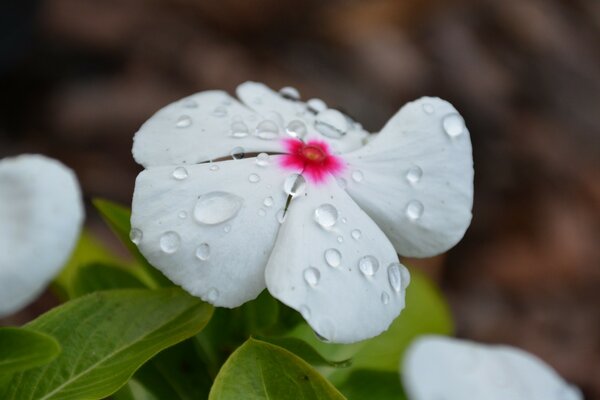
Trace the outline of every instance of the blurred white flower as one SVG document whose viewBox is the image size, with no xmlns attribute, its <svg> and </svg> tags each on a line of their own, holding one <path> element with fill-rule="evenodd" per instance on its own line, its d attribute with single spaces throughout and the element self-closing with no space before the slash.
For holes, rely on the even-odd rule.
<svg viewBox="0 0 600 400">
<path fill-rule="evenodd" d="M 35 299 L 66 262 L 76 243 L 82 224 L 84 213 L 79 185 L 73 172 L 58 161 L 39 155 L 22 155 L 17 157 L 0 159 L 0 316 L 5 316 L 18 310 Z"/>
<path fill-rule="evenodd" d="M 577 388 L 567 383 L 551 368 L 535 356 L 517 348 L 501 345 L 492 346 L 440 336 L 426 336 L 416 340 L 409 348 L 403 360 L 402 375 L 405 390 L 410 400 L 463 400 L 467 399 L 488 400 L 583 400 L 582 396 Z"/>
<path fill-rule="evenodd" d="M 382 333 L 404 307 L 404 293 L 411 277 L 396 255 L 426 257 L 445 251 L 461 239 L 470 222 L 473 191 L 473 173 L 470 137 L 462 118 L 450 104 L 437 98 L 422 98 L 403 107 L 378 134 L 368 140 L 368 133 L 356 122 L 316 98 L 302 103 L 296 90 L 288 87 L 276 93 L 260 83 L 246 82 L 236 89 L 242 104 L 222 91 L 201 92 L 166 106 L 147 121 L 135 135 L 133 150 L 134 159 L 146 168 L 137 178 L 132 207 L 132 238 L 149 262 L 192 294 L 218 306 L 235 307 L 256 297 L 265 287 L 279 300 L 299 311 L 320 337 L 336 342 L 355 342 Z"/>
</svg>

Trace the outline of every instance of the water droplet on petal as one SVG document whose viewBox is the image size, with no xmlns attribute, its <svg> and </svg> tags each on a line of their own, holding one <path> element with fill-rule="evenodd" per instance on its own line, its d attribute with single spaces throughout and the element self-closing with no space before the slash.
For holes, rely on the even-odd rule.
<svg viewBox="0 0 600 400">
<path fill-rule="evenodd" d="M 304 194 L 306 189 L 306 183 L 305 179 L 302 175 L 298 174 L 291 174 L 285 179 L 284 184 L 284 192 L 294 198 Z"/>
<path fill-rule="evenodd" d="M 277 217 L 278 222 L 281 224 L 286 220 L 287 216 L 287 214 L 284 209 L 280 209 L 277 213 L 276 217 Z"/>
<path fill-rule="evenodd" d="M 305 123 L 299 120 L 292 120 L 287 124 L 286 128 L 286 132 L 289 136 L 300 139 L 304 138 L 307 132 L 307 127 Z"/>
<path fill-rule="evenodd" d="M 160 249 L 165 253 L 171 254 L 177 251 L 180 245 L 181 239 L 177 233 L 172 231 L 168 231 L 161 236 L 159 240 Z"/>
<path fill-rule="evenodd" d="M 347 222 L 347 218 L 344 217 L 341 219 L 342 223 L 346 224 Z"/>
<path fill-rule="evenodd" d="M 196 108 L 198 107 L 198 103 L 193 99 L 189 98 L 183 101 L 183 107 L 193 109 L 191 108 Z"/>
<path fill-rule="evenodd" d="M 192 118 L 187 115 L 181 115 L 177 120 L 175 126 L 178 128 L 186 128 L 192 125 Z"/>
<path fill-rule="evenodd" d="M 274 201 L 272 197 L 271 196 L 264 198 L 263 204 L 268 207 L 271 207 L 274 203 Z"/>
<path fill-rule="evenodd" d="M 230 153 L 231 157 L 236 160 L 241 159 L 245 157 L 245 151 L 243 147 L 239 147 L 239 146 L 233 148 Z"/>
<path fill-rule="evenodd" d="M 361 238 L 362 234 L 360 230 L 356 229 L 355 229 L 351 231 L 351 235 L 353 239 L 358 240 Z"/>
<path fill-rule="evenodd" d="M 209 169 L 211 171 L 215 171 L 219 170 L 219 166 L 215 164 L 214 164 L 210 166 Z"/>
<path fill-rule="evenodd" d="M 318 113 L 327 109 L 327 107 L 326 103 L 322 100 L 317 98 L 314 98 L 307 101 L 307 106 L 309 110 L 313 113 Z"/>
<path fill-rule="evenodd" d="M 422 215 L 424 210 L 424 206 L 423 205 L 420 201 L 416 200 L 411 200 L 407 205 L 406 210 L 406 214 L 407 218 L 413 221 L 415 221 L 419 219 Z"/>
<path fill-rule="evenodd" d="M 303 274 L 305 282 L 308 284 L 313 287 L 317 285 L 320 279 L 320 273 L 317 269 L 313 267 L 310 267 L 305 269 Z"/>
<path fill-rule="evenodd" d="M 311 316 L 311 314 L 310 310 L 306 305 L 302 305 L 299 310 L 302 316 L 305 320 L 309 320 Z"/>
<path fill-rule="evenodd" d="M 231 225 L 228 224 L 224 226 L 223 230 L 225 233 L 229 233 L 231 230 Z"/>
<path fill-rule="evenodd" d="M 428 103 L 424 103 L 422 107 L 424 112 L 429 115 L 434 113 L 434 106 Z"/>
<path fill-rule="evenodd" d="M 276 122 L 267 119 L 262 121 L 257 125 L 256 130 L 256 136 L 262 139 L 267 140 L 271 140 L 276 139 L 279 135 L 279 128 Z"/>
<path fill-rule="evenodd" d="M 399 269 L 400 269 L 401 277 L 402 288 L 405 289 L 409 286 L 410 282 L 411 279 L 409 270 L 403 265 L 400 264 Z"/>
<path fill-rule="evenodd" d="M 193 213 L 195 219 L 200 223 L 210 225 L 220 224 L 234 217 L 240 209 L 243 203 L 243 199 L 236 195 L 230 193 L 219 191 L 215 191 L 203 195 L 199 197 L 195 206 Z"/>
<path fill-rule="evenodd" d="M 129 236 L 130 239 L 134 244 L 139 245 L 143 237 L 143 233 L 140 229 L 134 228 L 132 229 L 131 230 Z"/>
<path fill-rule="evenodd" d="M 342 137 L 347 133 L 348 127 L 348 123 L 346 117 L 339 111 L 332 109 L 327 109 L 318 113 L 315 119 L 315 128 L 322 134 L 330 138 L 338 139 Z"/>
<path fill-rule="evenodd" d="M 366 276 L 373 276 L 377 271 L 379 267 L 379 262 L 374 256 L 368 255 L 361 258 L 358 263 L 359 270 Z"/>
<path fill-rule="evenodd" d="M 457 137 L 462 134 L 465 130 L 465 126 L 463 118 L 458 114 L 454 113 L 446 116 L 443 120 L 442 124 L 445 131 L 451 138 Z"/>
<path fill-rule="evenodd" d="M 390 297 L 388 293 L 384 291 L 381 295 L 381 302 L 385 305 L 389 303 L 390 299 Z"/>
<path fill-rule="evenodd" d="M 181 219 L 183 219 L 187 218 L 187 212 L 185 211 L 181 211 L 178 213 L 178 217 Z"/>
<path fill-rule="evenodd" d="M 336 180 L 339 186 L 344 189 L 347 187 L 347 183 L 346 179 L 340 177 L 336 177 Z"/>
<path fill-rule="evenodd" d="M 423 174 L 423 172 L 421 168 L 417 166 L 413 166 L 407 171 L 406 176 L 407 181 L 412 184 L 415 184 L 419 182 Z"/>
<path fill-rule="evenodd" d="M 251 173 L 248 178 L 249 182 L 254 183 L 258 183 L 260 180 L 260 176 L 258 174 L 254 173 Z"/>
<path fill-rule="evenodd" d="M 204 261 L 209 259 L 210 255 L 210 246 L 206 243 L 201 243 L 197 248 L 195 252 L 195 256 L 200 260 Z"/>
<path fill-rule="evenodd" d="M 227 116 L 228 112 L 226 108 L 222 106 L 219 106 L 215 108 L 211 114 L 216 117 L 221 118 Z"/>
<path fill-rule="evenodd" d="M 396 292 L 400 292 L 402 289 L 402 276 L 400 267 L 400 263 L 393 263 L 389 265 L 387 270 L 388 274 L 388 280 L 392 289 Z"/>
<path fill-rule="evenodd" d="M 323 204 L 315 209 L 314 216 L 316 222 L 323 228 L 328 229 L 334 226 L 338 219 L 338 211 L 333 205 L 329 204 Z"/>
<path fill-rule="evenodd" d="M 258 215 L 262 217 L 264 217 L 266 215 L 266 211 L 262 208 L 260 208 L 258 212 Z"/>
<path fill-rule="evenodd" d="M 340 244 L 343 243 L 344 239 L 343 240 L 343 236 L 339 235 L 337 237 L 338 244 L 339 242 Z"/>
<path fill-rule="evenodd" d="M 282 87 L 279 91 L 280 95 L 285 98 L 291 100 L 296 101 L 300 100 L 300 95 L 299 91 L 295 88 L 290 86 Z"/>
<path fill-rule="evenodd" d="M 256 160 L 255 161 L 258 166 L 264 167 L 269 165 L 270 161 L 270 156 L 266 153 L 260 153 L 256 158 Z"/>
<path fill-rule="evenodd" d="M 173 171 L 172 175 L 174 179 L 181 180 L 186 179 L 188 176 L 188 171 L 183 167 L 178 167 Z"/>
<path fill-rule="evenodd" d="M 364 178 L 362 171 L 358 170 L 356 170 L 352 172 L 352 179 L 356 182 L 362 182 Z"/>
<path fill-rule="evenodd" d="M 337 249 L 331 248 L 326 250 L 324 254 L 325 260 L 328 265 L 332 267 L 338 267 L 341 263 L 341 258 L 342 258 L 341 254 Z"/>
<path fill-rule="evenodd" d="M 243 138 L 249 135 L 249 129 L 247 125 L 243 122 L 240 121 L 236 121 L 232 123 L 231 128 L 231 136 L 237 138 Z"/>
<path fill-rule="evenodd" d="M 212 303 L 213 303 L 218 300 L 219 295 L 219 291 L 215 288 L 212 288 L 207 292 L 206 297 L 207 302 Z"/>
</svg>

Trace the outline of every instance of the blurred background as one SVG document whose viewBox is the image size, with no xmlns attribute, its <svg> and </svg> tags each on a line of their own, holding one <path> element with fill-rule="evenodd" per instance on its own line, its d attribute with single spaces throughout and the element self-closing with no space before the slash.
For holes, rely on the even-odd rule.
<svg viewBox="0 0 600 400">
<path fill-rule="evenodd" d="M 179 98 L 208 88 L 232 91 L 245 80 L 262 81 L 275 89 L 289 85 L 297 87 L 305 99 L 318 97 L 352 116 L 371 131 L 377 131 L 403 103 L 424 95 L 436 95 L 452 102 L 465 117 L 472 136 L 476 172 L 474 220 L 464 240 L 447 254 L 427 260 L 409 260 L 438 282 L 450 301 L 459 336 L 484 342 L 513 344 L 538 355 L 583 389 L 589 400 L 600 396 L 600 0 L 218 0 L 5 0 L 0 5 L 0 157 L 36 151 L 59 159 L 76 170 L 87 198 L 100 196 L 129 205 L 135 177 L 140 170 L 131 157 L 132 135 L 157 109 Z M 54 303 L 48 292 L 35 304 L 11 319 L 22 323 Z M 98 236 L 113 239 L 90 207 L 87 224 Z"/>
</svg>

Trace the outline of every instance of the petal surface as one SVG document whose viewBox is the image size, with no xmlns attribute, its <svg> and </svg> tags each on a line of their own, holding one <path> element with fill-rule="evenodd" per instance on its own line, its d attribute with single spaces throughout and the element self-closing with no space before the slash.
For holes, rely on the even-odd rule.
<svg viewBox="0 0 600 400">
<path fill-rule="evenodd" d="M 160 110 L 144 123 L 134 137 L 133 154 L 136 161 L 145 167 L 165 165 L 194 164 L 229 156 L 233 153 L 281 152 L 281 146 L 277 136 L 268 130 L 269 124 L 263 125 L 262 135 L 257 135 L 257 129 L 263 119 L 223 91 L 204 91 L 170 104 Z"/>
<path fill-rule="evenodd" d="M 582 396 L 578 389 L 568 384 L 551 368 L 535 356 L 514 347 L 481 345 L 473 342 L 438 336 L 427 336 L 415 341 L 407 351 L 402 369 L 404 386 L 411 400 L 427 400 L 441 398 L 448 400 L 476 399 L 481 400 L 583 400 Z"/>
<path fill-rule="evenodd" d="M 57 161 L 40 155 L 23 155 L 13 158 L 6 158 L 0 161 L 0 316 L 7 315 L 25 306 L 35 298 L 58 272 L 67 260 L 74 247 L 82 225 L 84 214 L 80 189 L 73 171 Z"/>
<path fill-rule="evenodd" d="M 461 239 L 470 223 L 473 198 L 473 166 L 471 144 L 469 134 L 462 118 L 451 104 L 441 99 L 425 97 L 407 104 L 388 122 L 380 133 L 362 148 L 344 156 L 349 165 L 347 192 L 375 221 L 389 237 L 399 254 L 405 256 L 426 257 L 441 253 L 453 246 Z"/>
<path fill-rule="evenodd" d="M 153 167 L 141 172 L 137 178 L 132 206 L 132 240 L 151 264 L 163 272 L 167 277 L 190 293 L 217 306 L 234 307 L 254 298 L 265 288 L 264 269 L 275 240 L 276 234 L 280 225 L 277 218 L 278 211 L 285 205 L 286 196 L 282 188 L 286 174 L 277 167 L 276 157 L 272 156 L 267 165 L 261 159 L 252 158 L 186 166 Z"/>
<path fill-rule="evenodd" d="M 291 307 L 299 311 L 317 333 L 327 340 L 339 343 L 350 343 L 373 337 L 386 330 L 404 307 L 405 289 L 411 279 L 407 269 L 399 264 L 395 250 L 383 233 L 336 183 L 324 186 L 309 186 L 305 195 L 292 200 L 265 271 L 267 286 L 272 295 Z"/>
<path fill-rule="evenodd" d="M 237 94 L 240 100 L 249 107 L 256 111 L 262 116 L 278 122 L 283 130 L 293 132 L 299 120 L 303 125 L 305 132 L 302 136 L 328 141 L 335 153 L 344 153 L 362 147 L 369 134 L 360 125 L 336 110 L 327 108 L 325 104 L 319 100 L 321 106 L 315 109 L 308 104 L 298 100 L 292 100 L 284 97 L 279 93 L 272 90 L 264 84 L 255 82 L 246 82 L 238 86 Z"/>
</svg>

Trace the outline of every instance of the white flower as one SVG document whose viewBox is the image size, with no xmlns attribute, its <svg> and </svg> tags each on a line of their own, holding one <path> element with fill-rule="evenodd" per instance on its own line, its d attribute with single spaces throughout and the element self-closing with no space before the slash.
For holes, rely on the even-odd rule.
<svg viewBox="0 0 600 400">
<path fill-rule="evenodd" d="M 404 292 L 411 276 L 398 262 L 397 252 L 406 256 L 430 256 L 445 251 L 461 239 L 471 220 L 473 170 L 469 134 L 461 117 L 449 103 L 436 98 L 424 98 L 405 105 L 367 145 L 367 134 L 359 124 L 319 100 L 299 101 L 296 90 L 287 88 L 278 93 L 261 84 L 248 82 L 238 86 L 237 93 L 243 104 L 221 91 L 202 92 L 166 106 L 147 121 L 136 134 L 133 149 L 135 160 L 146 168 L 137 178 L 132 207 L 132 239 L 151 263 L 190 293 L 218 306 L 235 307 L 256 297 L 265 287 L 278 299 L 300 312 L 319 335 L 333 342 L 355 342 L 383 332 L 404 307 Z"/>
<path fill-rule="evenodd" d="M 403 382 L 409 400 L 430 400 L 434 399 L 455 400 L 475 399 L 480 400 L 583 400 L 582 395 L 576 387 L 568 384 L 551 368 L 535 356 L 517 348 L 501 345 L 492 346 L 440 336 L 424 336 L 413 343 L 407 351 L 403 361 Z"/>
<path fill-rule="evenodd" d="M 79 185 L 73 172 L 58 161 L 39 155 L 22 155 L 17 157 L 0 159 L 0 316 L 7 315 L 25 306 L 37 296 L 57 273 L 67 260 L 77 240 L 81 227 L 84 213 Z"/>
</svg>

